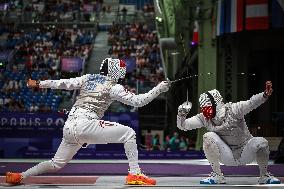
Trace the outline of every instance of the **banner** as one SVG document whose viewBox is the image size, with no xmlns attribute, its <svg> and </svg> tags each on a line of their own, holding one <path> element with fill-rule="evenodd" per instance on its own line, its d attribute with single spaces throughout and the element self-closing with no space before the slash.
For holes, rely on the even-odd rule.
<svg viewBox="0 0 284 189">
<path fill-rule="evenodd" d="M 283 29 L 284 25 L 284 0 L 272 0 L 271 9 L 271 21 L 272 27 L 276 28 L 280 28 L 282 27 Z"/>
<path fill-rule="evenodd" d="M 33 158 L 48 159 L 53 157 L 62 139 L 62 131 L 67 115 L 62 113 L 14 113 L 0 113 L 1 122 L 0 123 L 0 158 Z M 126 159 L 123 144 L 91 144 L 86 148 L 80 149 L 74 158 L 83 159 Z M 139 159 L 195 159 L 204 158 L 204 155 L 202 151 L 176 151 L 172 152 L 164 151 L 153 151 L 139 150 Z M 130 113 L 106 113 L 103 119 L 109 121 L 113 121 L 133 128 L 139 137 L 138 113 Z M 140 144 L 138 140 L 136 144 Z"/>
<path fill-rule="evenodd" d="M 139 159 L 193 159 L 205 159 L 206 157 L 203 151 L 193 151 L 195 150 L 187 151 L 177 151 L 173 152 L 163 151 L 153 151 L 139 150 L 138 157 L 139 155 Z M 94 149 L 90 148 L 80 149 L 74 157 L 74 159 L 126 159 L 126 156 L 124 151 L 123 144 L 119 144 L 119 150 L 113 151 L 98 151 Z M 24 154 L 23 158 L 35 158 L 48 159 L 53 157 L 55 153 L 55 152 L 45 151 L 44 150 L 40 152 L 35 152 L 31 151 Z M 99 146 L 107 146 L 105 145 L 96 145 Z"/>
<path fill-rule="evenodd" d="M 1 112 L 0 115 L 0 130 L 5 126 L 9 126 L 13 127 L 13 126 L 17 127 L 26 126 L 35 126 L 33 127 L 42 126 L 63 126 L 66 118 L 67 118 L 67 115 L 62 113 L 9 113 Z"/>
<path fill-rule="evenodd" d="M 269 28 L 269 24 L 268 5 L 268 0 L 246 0 L 246 20 L 245 27 L 246 25 L 246 30 L 258 30 L 267 29 Z"/>
<path fill-rule="evenodd" d="M 239 32 L 243 30 L 243 26 L 244 18 L 243 20 L 244 12 L 244 0 L 231 0 L 231 11 L 230 28 L 230 32 Z"/>
<path fill-rule="evenodd" d="M 225 32 L 225 1 L 223 0 L 218 0 L 217 9 L 217 24 L 216 31 L 217 29 L 216 34 L 218 36 L 223 35 Z"/>
<path fill-rule="evenodd" d="M 26 157 L 35 158 L 49 158 L 53 156 L 58 147 L 61 142 L 63 132 L 62 132 L 64 124 L 67 118 L 67 115 L 63 113 L 14 113 L 0 113 L 0 158 L 22 158 Z M 126 126 L 130 127 L 135 130 L 137 136 L 139 131 L 138 124 L 138 113 L 127 112 L 129 113 L 106 113 L 103 119 L 109 121 L 117 122 Z M 92 151 L 98 154 L 109 151 L 114 151 L 123 152 L 123 144 L 114 144 L 94 145 L 90 144 L 87 151 L 80 151 L 80 157 L 87 157 L 89 152 Z"/>
<path fill-rule="evenodd" d="M 78 57 L 76 58 L 62 58 L 61 61 L 61 71 L 66 72 L 81 72 L 83 68 L 83 59 Z"/>
<path fill-rule="evenodd" d="M 216 30 L 217 28 L 216 35 L 218 36 L 223 35 L 221 34 L 228 33 L 239 32 L 243 30 L 243 26 L 244 6 L 244 0 L 219 0 L 217 6 L 217 25 Z"/>
<path fill-rule="evenodd" d="M 195 20 L 194 23 L 194 27 L 192 41 L 192 45 L 197 44 L 198 44 L 199 40 L 199 25 L 197 20 Z"/>
</svg>

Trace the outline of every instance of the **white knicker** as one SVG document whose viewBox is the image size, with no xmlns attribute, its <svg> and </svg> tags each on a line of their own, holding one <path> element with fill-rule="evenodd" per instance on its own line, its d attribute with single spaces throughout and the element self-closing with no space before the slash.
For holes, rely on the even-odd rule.
<svg viewBox="0 0 284 189">
<path fill-rule="evenodd" d="M 256 152 L 261 148 L 267 146 L 268 148 L 268 144 L 266 139 L 262 137 L 254 137 L 249 140 L 245 146 L 241 154 L 240 158 L 236 160 L 233 155 L 232 151 L 228 145 L 215 133 L 214 132 L 210 132 L 210 136 L 215 142 L 218 146 L 220 153 L 220 162 L 224 164 L 224 165 L 231 166 L 245 165 L 250 163 L 256 160 Z"/>
<path fill-rule="evenodd" d="M 135 132 L 132 128 L 120 124 L 115 122 L 111 122 L 97 119 L 96 114 L 87 113 L 84 109 L 77 109 L 72 115 L 68 117 L 67 121 L 65 123 L 63 131 L 63 139 L 67 140 L 73 143 L 77 142 L 79 146 L 85 143 L 90 144 L 97 144 L 118 143 L 124 143 L 130 139 L 130 138 L 135 137 Z"/>
<path fill-rule="evenodd" d="M 58 170 L 64 167 L 73 157 L 82 146 L 83 143 L 92 144 L 122 143 L 123 143 L 127 157 L 129 161 L 130 171 L 134 172 L 140 171 L 138 163 L 138 154 L 136 142 L 136 136 L 135 132 L 132 128 L 122 125 L 118 123 L 95 119 L 97 114 L 89 114 L 83 111 L 78 111 L 78 110 L 71 115 L 70 115 L 65 123 L 63 130 L 63 138 L 61 143 L 54 157 L 49 161 L 45 161 L 37 165 L 22 173 L 24 178 L 41 174 L 49 172 L 53 172 Z"/>
</svg>

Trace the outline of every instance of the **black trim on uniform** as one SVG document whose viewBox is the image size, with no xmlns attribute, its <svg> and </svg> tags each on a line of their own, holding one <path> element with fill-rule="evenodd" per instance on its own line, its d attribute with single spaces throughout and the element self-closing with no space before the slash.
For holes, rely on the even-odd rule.
<svg viewBox="0 0 284 189">
<path fill-rule="evenodd" d="M 103 75 L 107 76 L 108 72 L 108 59 L 105 59 L 103 62 L 103 64 L 100 71 L 100 74 Z"/>
<path fill-rule="evenodd" d="M 216 113 L 216 107 L 217 105 L 215 101 L 213 96 L 208 92 L 204 93 L 207 94 L 207 95 L 210 100 L 213 107 L 213 112 L 214 110 L 213 115 L 213 119 L 215 117 Z"/>
</svg>

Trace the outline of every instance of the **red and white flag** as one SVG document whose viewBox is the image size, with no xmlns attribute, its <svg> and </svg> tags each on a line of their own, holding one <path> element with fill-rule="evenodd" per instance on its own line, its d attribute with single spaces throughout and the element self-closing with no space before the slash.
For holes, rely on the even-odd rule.
<svg viewBox="0 0 284 189">
<path fill-rule="evenodd" d="M 246 20 L 245 27 L 246 25 L 246 30 L 258 30 L 267 29 L 269 28 L 269 24 L 268 5 L 268 0 L 246 0 Z"/>
<path fill-rule="evenodd" d="M 194 27 L 192 41 L 194 44 L 198 44 L 199 36 L 198 31 L 199 33 L 199 27 L 197 19 L 195 22 L 194 20 Z"/>
<path fill-rule="evenodd" d="M 199 24 L 197 19 L 199 16 L 200 12 L 200 8 L 201 7 L 197 6 L 195 11 L 195 15 L 196 19 L 195 18 L 193 25 L 194 23 L 193 28 L 193 33 L 192 40 L 191 44 L 193 45 L 198 44 L 199 40 Z"/>
</svg>

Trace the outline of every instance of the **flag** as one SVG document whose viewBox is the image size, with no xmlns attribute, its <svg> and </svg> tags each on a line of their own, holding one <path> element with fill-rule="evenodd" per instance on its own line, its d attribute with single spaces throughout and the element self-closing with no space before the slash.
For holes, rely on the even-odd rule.
<svg viewBox="0 0 284 189">
<path fill-rule="evenodd" d="M 231 8 L 230 25 L 230 32 L 239 32 L 243 30 L 244 14 L 244 0 L 231 0 Z"/>
<path fill-rule="evenodd" d="M 256 30 L 267 29 L 269 28 L 269 24 L 268 5 L 268 0 L 246 0 L 246 6 L 245 4 L 246 10 L 246 15 L 245 24 L 246 30 Z"/>
<path fill-rule="evenodd" d="M 217 29 L 216 34 L 218 36 L 223 35 L 225 31 L 225 1 L 223 0 L 218 0 L 217 7 L 217 24 L 216 31 Z"/>
<path fill-rule="evenodd" d="M 198 44 L 199 36 L 198 31 L 199 33 L 199 25 L 197 20 L 195 21 L 194 22 L 194 28 L 192 40 L 192 44 Z"/>
<path fill-rule="evenodd" d="M 194 24 L 193 29 L 193 34 L 192 38 L 191 45 L 195 45 L 198 44 L 199 40 L 199 24 L 197 19 L 199 18 L 200 14 L 200 6 L 197 6 L 195 12 L 195 17 L 196 19 L 193 24 Z"/>
<path fill-rule="evenodd" d="M 272 0 L 271 9 L 271 21 L 272 27 L 276 28 L 283 27 L 284 27 L 284 0 Z"/>
<path fill-rule="evenodd" d="M 244 0 L 219 0 L 217 4 L 217 27 L 216 35 L 219 36 L 225 33 L 228 33 L 239 32 L 243 30 L 243 26 L 244 8 Z"/>
</svg>

